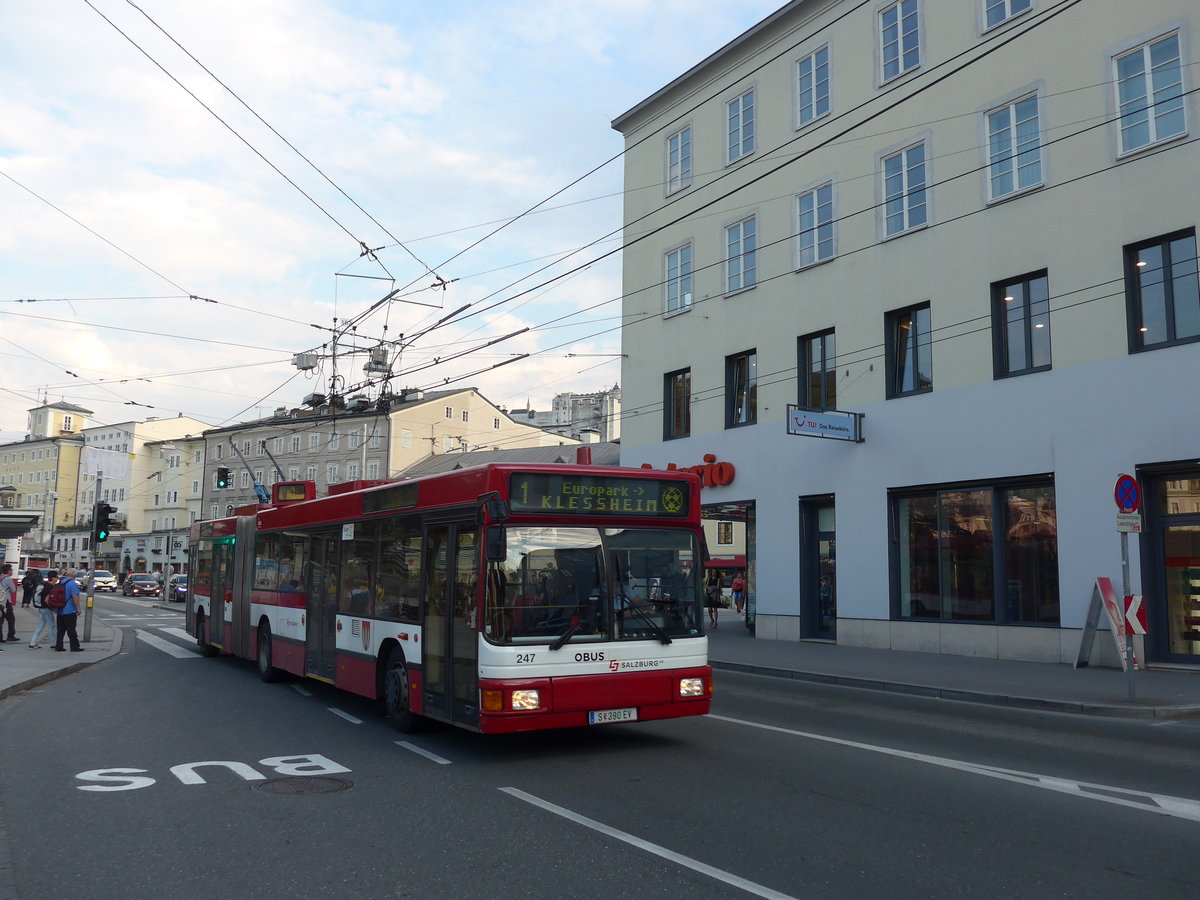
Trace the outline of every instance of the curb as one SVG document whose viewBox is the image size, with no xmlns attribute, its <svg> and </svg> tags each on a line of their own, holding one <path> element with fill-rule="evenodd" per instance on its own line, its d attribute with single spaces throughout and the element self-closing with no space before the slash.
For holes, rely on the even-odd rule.
<svg viewBox="0 0 1200 900">
<path fill-rule="evenodd" d="M 708 660 L 712 668 L 761 676 L 947 700 L 1034 710 L 1109 717 L 1168 720 L 1200 717 L 1200 705 L 1160 706 L 1131 706 L 1016 696 L 996 693 L 978 692 L 835 674 L 798 671 L 748 664 Z"/>
<path fill-rule="evenodd" d="M 110 647 L 95 659 L 83 660 L 37 675 L 25 680 L 0 689 L 0 700 L 1 700 L 77 672 L 117 655 L 121 651 L 123 644 L 123 633 L 121 629 L 109 626 L 112 630 L 114 635 L 110 640 Z"/>
</svg>

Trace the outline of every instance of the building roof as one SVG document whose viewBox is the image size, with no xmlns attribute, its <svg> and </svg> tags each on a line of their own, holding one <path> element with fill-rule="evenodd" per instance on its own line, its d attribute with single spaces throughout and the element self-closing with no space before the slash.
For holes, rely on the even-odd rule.
<svg viewBox="0 0 1200 900">
<path fill-rule="evenodd" d="M 593 465 L 619 465 L 619 444 L 612 441 L 592 444 L 557 446 L 527 447 L 501 450 L 438 454 L 415 463 L 400 474 L 401 478 L 416 477 L 493 463 L 510 462 L 528 463 L 575 464 L 577 447 L 590 447 Z"/>
<path fill-rule="evenodd" d="M 51 403 L 45 403 L 29 409 L 29 411 L 40 409 L 53 409 L 73 413 L 80 413 L 90 415 L 94 414 L 93 411 L 71 403 L 62 401 Z"/>
</svg>

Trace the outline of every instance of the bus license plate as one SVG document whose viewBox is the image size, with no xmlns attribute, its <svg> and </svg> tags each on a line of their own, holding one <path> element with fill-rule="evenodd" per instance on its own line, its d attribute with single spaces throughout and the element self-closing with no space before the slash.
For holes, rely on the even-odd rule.
<svg viewBox="0 0 1200 900">
<path fill-rule="evenodd" d="M 589 712 L 589 724 L 597 724 L 628 721 L 632 721 L 637 719 L 637 712 L 636 708 L 624 708 L 619 709 Z"/>
</svg>

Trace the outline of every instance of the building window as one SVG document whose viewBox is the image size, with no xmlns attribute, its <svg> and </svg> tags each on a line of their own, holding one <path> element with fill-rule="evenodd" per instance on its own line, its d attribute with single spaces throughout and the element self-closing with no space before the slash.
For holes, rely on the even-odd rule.
<svg viewBox="0 0 1200 900">
<path fill-rule="evenodd" d="M 377 480 L 379 477 L 379 462 L 369 462 L 367 465 L 367 476 L 369 480 Z"/>
<path fill-rule="evenodd" d="M 835 252 L 834 241 L 833 185 L 829 183 L 797 195 L 797 223 L 798 265 L 803 267 L 832 258 Z"/>
<path fill-rule="evenodd" d="M 664 440 L 690 436 L 690 369 L 684 369 L 664 375 Z"/>
<path fill-rule="evenodd" d="M 991 28 L 1031 8 L 1031 0 L 984 0 L 986 28 Z"/>
<path fill-rule="evenodd" d="M 1045 271 L 1007 282 L 992 285 L 993 331 L 995 342 L 995 374 L 997 378 L 1049 369 L 1051 365 L 1048 277 Z"/>
<path fill-rule="evenodd" d="M 755 217 L 752 216 L 726 228 L 726 292 L 731 293 L 754 286 L 756 279 L 756 254 L 757 238 Z"/>
<path fill-rule="evenodd" d="M 453 408 L 448 406 L 444 408 L 444 414 L 446 419 L 453 419 Z"/>
<path fill-rule="evenodd" d="M 250 487 L 250 474 L 247 470 L 240 473 L 240 488 L 244 490 Z"/>
<path fill-rule="evenodd" d="M 340 447 L 340 434 L 335 431 L 330 436 L 328 444 L 328 450 L 333 451 L 338 451 Z"/>
<path fill-rule="evenodd" d="M 308 448 L 310 452 L 318 452 L 320 445 L 320 438 L 319 434 L 314 433 L 309 435 Z"/>
<path fill-rule="evenodd" d="M 290 443 L 291 452 L 299 452 L 301 448 L 301 440 L 300 436 L 292 436 Z"/>
<path fill-rule="evenodd" d="M 882 160 L 885 236 L 891 236 L 925 225 L 927 218 L 926 194 L 925 147 L 923 142 L 886 157 Z"/>
<path fill-rule="evenodd" d="M 756 350 L 751 350 L 726 357 L 726 428 L 752 424 L 756 422 L 757 376 L 757 357 Z"/>
<path fill-rule="evenodd" d="M 836 387 L 837 377 L 834 330 L 799 338 L 799 369 L 801 376 L 800 405 L 815 410 L 836 408 Z"/>
<path fill-rule="evenodd" d="M 1118 111 L 1120 118 L 1119 153 L 1126 153 L 1185 133 L 1186 125 L 1183 98 L 1179 36 L 1175 33 L 1146 44 L 1114 59 Z"/>
<path fill-rule="evenodd" d="M 881 59 L 882 63 L 882 80 L 885 82 L 917 67 L 920 63 L 919 25 L 917 0 L 900 0 L 880 12 Z"/>
<path fill-rule="evenodd" d="M 993 200 L 1039 185 L 1042 181 L 1038 97 L 1033 94 L 987 114 L 987 126 L 989 146 L 989 197 Z"/>
<path fill-rule="evenodd" d="M 265 455 L 267 451 L 266 450 L 266 439 L 261 439 L 256 441 L 256 455 Z"/>
<path fill-rule="evenodd" d="M 283 452 L 284 441 L 282 437 L 277 437 L 273 439 L 273 446 L 274 452 L 278 454 Z"/>
<path fill-rule="evenodd" d="M 295 481 L 299 480 L 300 474 L 298 466 L 290 466 L 288 472 L 288 479 L 291 481 Z"/>
<path fill-rule="evenodd" d="M 891 492 L 894 528 L 896 613 L 900 619 L 981 621 L 1023 624 L 1060 624 L 1055 490 L 1052 484 L 1041 482 L 1022 484 L 970 485 Z"/>
<path fill-rule="evenodd" d="M 692 245 L 688 244 L 669 252 L 665 256 L 666 275 L 665 280 L 665 307 L 667 316 L 690 309 L 692 302 Z"/>
<path fill-rule="evenodd" d="M 797 123 L 801 126 L 828 113 L 830 109 L 829 92 L 829 47 L 825 46 L 797 61 L 797 100 L 798 106 Z"/>
<path fill-rule="evenodd" d="M 692 131 L 690 126 L 684 128 L 667 138 L 667 192 L 670 193 L 690 186 L 692 178 Z"/>
<path fill-rule="evenodd" d="M 732 163 L 754 152 L 755 129 L 754 112 L 754 91 L 750 90 L 739 97 L 727 103 L 727 162 Z"/>
<path fill-rule="evenodd" d="M 462 410 L 461 416 L 462 422 L 467 423 L 469 420 L 469 410 Z"/>
<path fill-rule="evenodd" d="M 348 449 L 353 450 L 358 449 L 360 442 L 360 432 L 356 431 L 348 433 Z"/>
<path fill-rule="evenodd" d="M 498 431 L 501 427 L 501 419 L 498 417 L 493 417 L 493 428 Z"/>
<path fill-rule="evenodd" d="M 731 521 L 718 521 L 716 524 L 716 542 L 718 546 L 731 546 L 734 542 L 734 523 Z"/>
<path fill-rule="evenodd" d="M 412 445 L 412 433 L 410 429 L 401 429 L 401 445 L 403 449 L 411 449 Z"/>
<path fill-rule="evenodd" d="M 338 478 L 338 465 L 329 465 L 327 468 L 327 484 L 333 484 L 337 482 Z"/>
<path fill-rule="evenodd" d="M 380 432 L 373 427 L 371 433 L 367 441 L 367 447 L 370 449 L 377 449 L 381 446 L 382 440 Z"/>
<path fill-rule="evenodd" d="M 317 477 L 317 466 L 309 465 L 306 470 L 306 480 L 315 482 Z"/>
<path fill-rule="evenodd" d="M 354 481 L 358 480 L 358 465 L 352 463 L 347 465 L 347 479 L 350 481 Z"/>
<path fill-rule="evenodd" d="M 887 397 L 891 398 L 932 391 L 932 373 L 930 315 L 930 308 L 928 303 L 889 313 L 886 318 L 887 343 L 885 350 L 887 378 Z"/>
<path fill-rule="evenodd" d="M 1194 229 L 1126 247 L 1125 254 L 1127 303 L 1130 326 L 1130 350 L 1134 351 L 1200 340 L 1200 280 L 1198 276 L 1196 235 Z"/>
</svg>

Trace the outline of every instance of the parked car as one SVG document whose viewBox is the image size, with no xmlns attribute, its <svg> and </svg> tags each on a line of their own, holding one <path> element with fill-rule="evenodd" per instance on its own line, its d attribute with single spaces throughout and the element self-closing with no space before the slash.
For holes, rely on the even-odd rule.
<svg viewBox="0 0 1200 900">
<path fill-rule="evenodd" d="M 171 576 L 168 582 L 167 599 L 171 601 L 182 602 L 186 600 L 188 576 L 185 574 L 177 574 Z"/>
<path fill-rule="evenodd" d="M 161 596 L 162 588 L 155 576 L 147 573 L 135 573 L 128 576 L 122 586 L 122 593 L 127 596 Z"/>
<path fill-rule="evenodd" d="M 115 592 L 118 588 L 116 576 L 112 572 L 105 570 L 95 570 L 91 576 L 91 582 L 96 592 L 102 591 Z"/>
</svg>

